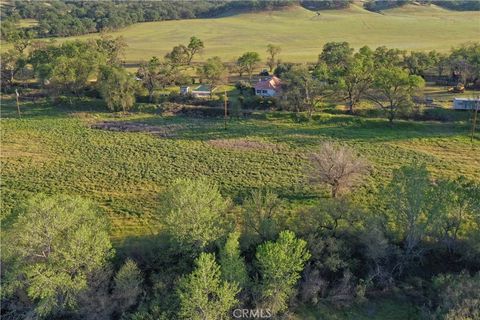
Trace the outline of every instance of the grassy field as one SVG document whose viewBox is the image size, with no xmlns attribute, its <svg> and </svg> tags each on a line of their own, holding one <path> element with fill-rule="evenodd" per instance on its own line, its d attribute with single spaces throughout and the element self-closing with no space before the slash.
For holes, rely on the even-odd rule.
<svg viewBox="0 0 480 320">
<path fill-rule="evenodd" d="M 158 228 L 152 217 L 159 206 L 158 195 L 177 177 L 194 177 L 206 175 L 219 184 L 223 193 L 238 202 L 252 188 L 270 187 L 293 206 L 315 203 L 325 194 L 324 190 L 315 190 L 304 182 L 304 169 L 308 153 L 317 148 L 322 141 L 332 140 L 350 145 L 374 165 L 373 173 L 359 193 L 367 202 L 370 194 L 381 187 L 389 178 L 393 168 L 412 162 L 426 162 L 435 176 L 455 177 L 461 175 L 480 181 L 480 142 L 477 138 L 472 144 L 468 136 L 468 128 L 465 122 L 448 123 L 400 121 L 390 128 L 384 119 L 352 117 L 340 114 L 317 114 L 312 121 L 297 123 L 289 113 L 259 114 L 249 119 L 231 120 L 224 131 L 222 119 L 197 119 L 174 116 L 167 117 L 146 113 L 139 113 L 123 116 L 103 112 L 99 102 L 97 107 L 88 101 L 82 102 L 76 106 L 52 105 L 48 103 L 26 104 L 22 107 L 25 115 L 20 119 L 16 117 L 13 101 L 4 100 L 1 123 L 2 145 L 2 193 L 4 224 L 8 225 L 13 208 L 23 202 L 26 197 L 39 192 L 77 194 L 95 200 L 112 220 L 112 237 L 117 240 L 136 235 L 155 233 Z M 170 134 L 168 138 L 140 132 L 116 132 L 91 129 L 90 124 L 105 120 L 143 123 L 164 128 Z"/>
<path fill-rule="evenodd" d="M 212 19 L 184 20 L 135 24 L 112 34 L 124 36 L 129 46 L 126 53 L 126 60 L 142 60 L 154 55 L 162 56 L 178 43 L 187 43 L 190 36 L 195 35 L 205 41 L 206 48 L 203 55 L 194 59 L 198 61 L 217 55 L 226 61 L 231 61 L 245 51 L 257 51 L 265 57 L 265 48 L 268 43 L 278 44 L 282 47 L 281 60 L 295 62 L 316 61 L 324 43 L 331 41 L 347 41 L 353 46 L 358 48 L 364 45 L 375 47 L 382 45 L 411 50 L 432 50 L 447 51 L 453 46 L 476 39 L 480 36 L 480 17 L 478 12 L 458 12 L 446 10 L 435 6 L 407 6 L 378 13 L 369 12 L 356 5 L 352 5 L 350 9 L 322 11 L 318 17 L 315 12 L 299 7 L 295 7 L 281 11 L 247 13 Z M 97 35 L 77 37 L 83 39 Z"/>
</svg>

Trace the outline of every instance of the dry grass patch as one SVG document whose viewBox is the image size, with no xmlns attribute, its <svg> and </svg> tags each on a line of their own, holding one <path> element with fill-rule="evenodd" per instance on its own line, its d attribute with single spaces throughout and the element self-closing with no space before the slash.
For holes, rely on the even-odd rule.
<svg viewBox="0 0 480 320">
<path fill-rule="evenodd" d="M 91 126 L 92 129 L 96 129 L 112 131 L 123 132 L 145 132 L 160 136 L 161 137 L 174 137 L 177 130 L 185 128 L 183 127 L 185 126 L 177 124 L 173 124 L 158 126 L 154 126 L 139 122 L 132 122 L 110 121 L 106 121 L 92 124 Z"/>
<path fill-rule="evenodd" d="M 246 139 L 218 139 L 214 140 L 210 140 L 206 143 L 215 147 L 220 148 L 235 150 L 243 151 L 254 150 L 258 150 L 279 151 L 283 149 L 282 147 L 276 144 L 272 143 L 254 140 Z"/>
</svg>

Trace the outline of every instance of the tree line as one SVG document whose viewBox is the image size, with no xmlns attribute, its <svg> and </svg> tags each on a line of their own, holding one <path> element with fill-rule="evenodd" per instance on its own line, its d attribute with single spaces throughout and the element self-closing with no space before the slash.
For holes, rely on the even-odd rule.
<svg viewBox="0 0 480 320">
<path fill-rule="evenodd" d="M 476 11 L 480 10 L 480 4 L 478 1 L 460 0 L 422 0 L 418 1 L 410 0 L 371 0 L 364 3 L 364 7 L 368 10 L 376 12 L 387 9 L 403 6 L 407 4 L 420 4 L 425 5 L 432 4 L 452 10 L 465 11 Z"/>
<path fill-rule="evenodd" d="M 221 194 L 219 186 L 206 178 L 174 180 L 159 196 L 155 217 L 161 224 L 150 243 L 115 251 L 108 235 L 108 223 L 94 203 L 80 197 L 59 195 L 37 195 L 18 207 L 16 220 L 4 235 L 2 261 L 3 272 L 2 317 L 13 319 L 29 317 L 56 319 L 229 319 L 235 308 L 260 309 L 275 317 L 295 319 L 295 306 L 327 303 L 340 308 L 365 301 L 376 292 L 398 292 L 415 297 L 418 313 L 426 319 L 469 319 L 478 316 L 480 250 L 478 244 L 480 225 L 480 185 L 466 179 L 434 179 L 423 164 L 406 165 L 394 170 L 390 181 L 374 193 L 374 205 L 367 205 L 354 196 L 374 168 L 349 147 L 327 142 L 312 154 L 305 168 L 305 182 L 331 191 L 331 197 L 321 197 L 317 204 L 294 209 L 269 189 L 255 190 L 235 202 Z"/>
<path fill-rule="evenodd" d="M 8 41 L 17 30 L 19 19 L 36 19 L 39 24 L 25 29 L 39 37 L 64 37 L 118 29 L 141 22 L 202 18 L 218 16 L 228 12 L 250 10 L 263 10 L 276 9 L 293 5 L 301 5 L 310 10 L 339 9 L 348 7 L 352 2 L 351 0 L 327 0 L 321 1 L 299 0 L 268 0 L 258 1 L 254 0 L 238 1 L 213 1 L 203 0 L 186 2 L 172 1 L 140 1 L 136 2 L 120 1 L 75 1 L 61 0 L 39 1 L 23 1 L 17 0 L 12 3 L 5 3 L 2 9 L 1 39 Z M 453 10 L 480 10 L 480 4 L 476 1 L 463 0 L 445 1 L 424 0 L 419 3 L 426 4 L 432 3 Z M 364 3 L 364 8 L 373 11 L 378 11 L 414 2 L 410 0 L 387 1 L 373 0 Z"/>
<path fill-rule="evenodd" d="M 253 0 L 241 1 L 210 1 L 204 0 L 184 2 L 180 1 L 70 1 L 63 0 L 43 1 L 22 1 L 16 0 L 11 5 L 5 4 L 2 14 L 2 39 L 8 40 L 11 33 L 15 33 L 18 20 L 28 18 L 38 20 L 38 25 L 27 28 L 39 37 L 50 37 L 54 36 L 63 37 L 119 29 L 136 23 L 145 22 L 169 20 L 202 18 L 213 17 L 232 10 L 259 10 L 289 6 L 296 1 L 280 1 L 276 0 L 258 1 Z"/>
<path fill-rule="evenodd" d="M 250 100 L 254 103 L 263 103 L 252 96 L 252 77 L 263 64 L 259 52 L 247 51 L 231 63 L 225 63 L 218 57 L 211 57 L 197 67 L 192 66 L 192 60 L 204 50 L 205 43 L 193 35 L 188 43 L 177 45 L 161 59 L 155 56 L 141 64 L 135 75 L 129 74 L 122 66 L 122 59 L 126 45 L 123 39 L 102 35 L 99 39 L 84 41 L 69 41 L 59 44 L 35 41 L 24 37 L 18 37 L 10 50 L 2 53 L 1 75 L 4 91 L 13 86 L 16 78 L 28 69 L 49 93 L 81 96 L 90 88 L 96 88 L 104 99 L 109 109 L 116 111 L 127 111 L 132 107 L 141 91 L 146 91 L 149 102 L 153 101 L 157 90 L 173 85 L 185 85 L 195 81 L 191 76 L 193 68 L 200 82 L 207 84 L 212 92 L 217 85 L 227 83 L 230 74 L 247 75 L 249 80 L 236 83 L 241 92 L 239 100 L 244 108 Z M 472 42 L 451 49 L 450 53 L 407 51 L 381 46 L 374 50 L 365 45 L 356 51 L 346 42 L 330 42 L 325 44 L 316 64 L 295 64 L 280 62 L 281 46 L 268 44 L 265 52 L 267 56 L 265 63 L 268 68 L 267 74 L 272 73 L 282 79 L 282 94 L 271 101 L 281 108 L 299 113 L 306 112 L 310 117 L 320 103 L 333 97 L 345 101 L 350 113 L 354 113 L 361 100 L 369 100 L 383 110 L 391 123 L 400 114 L 408 113 L 413 107 L 415 98 L 421 96 L 420 90 L 425 83 L 424 79 L 428 76 L 473 88 L 479 87 L 480 71 L 480 44 Z"/>
</svg>

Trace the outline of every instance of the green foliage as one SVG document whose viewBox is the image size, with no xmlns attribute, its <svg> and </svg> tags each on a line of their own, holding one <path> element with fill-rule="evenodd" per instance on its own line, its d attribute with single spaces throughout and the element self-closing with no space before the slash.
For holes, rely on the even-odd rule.
<svg viewBox="0 0 480 320">
<path fill-rule="evenodd" d="M 292 295 L 294 286 L 300 278 L 300 274 L 302 271 L 306 262 L 311 256 L 306 247 L 306 242 L 301 239 L 297 239 L 294 233 L 290 231 L 282 231 L 279 236 L 276 242 L 267 242 L 259 246 L 257 250 L 256 255 L 261 276 L 260 291 L 264 302 L 263 306 L 268 307 L 275 314 L 286 310 L 288 298 Z"/>
<path fill-rule="evenodd" d="M 425 52 L 418 52 L 412 51 L 409 55 L 404 58 L 404 63 L 408 69 L 410 74 L 414 75 L 425 76 L 425 71 L 435 66 L 438 62 L 438 55 L 435 51 Z"/>
<path fill-rule="evenodd" d="M 1 76 L 1 80 L 4 85 L 3 88 L 8 87 L 12 85 L 15 79 L 16 75 L 26 67 L 28 62 L 27 57 L 23 54 L 15 50 L 10 50 L 1 53 L 1 60 L 2 62 L 0 68 Z"/>
<path fill-rule="evenodd" d="M 98 82 L 98 84 L 101 94 L 104 99 L 109 110 L 114 111 L 121 111 L 125 112 L 132 108 L 135 103 L 135 94 L 138 86 L 134 77 L 123 68 L 114 66 L 101 66 Z"/>
<path fill-rule="evenodd" d="M 243 204 L 244 214 L 243 223 L 245 238 L 247 245 L 255 244 L 255 245 L 268 240 L 274 240 L 280 231 L 284 223 L 283 210 L 285 209 L 282 200 L 270 190 L 263 191 L 259 190 L 254 190 Z"/>
<path fill-rule="evenodd" d="M 405 251 L 408 258 L 416 254 L 419 244 L 425 236 L 427 225 L 431 218 L 431 207 L 435 201 L 432 197 L 432 191 L 430 183 L 430 177 L 425 165 L 418 164 L 411 166 L 403 166 L 393 172 L 393 178 L 385 190 L 385 196 L 388 208 L 391 212 L 392 226 L 402 240 L 405 241 Z"/>
<path fill-rule="evenodd" d="M 3 242 L 7 264 L 14 263 L 9 269 L 8 279 L 13 281 L 8 289 L 25 289 L 28 295 L 36 304 L 35 310 L 39 315 L 43 316 L 75 307 L 78 293 L 87 288 L 87 280 L 90 274 L 103 267 L 113 253 L 104 218 L 99 217 L 91 202 L 78 197 L 64 196 L 47 197 L 43 195 L 39 195 L 29 200 L 19 213 L 17 220 L 6 236 L 8 240 Z"/>
<path fill-rule="evenodd" d="M 127 259 L 126 261 L 115 275 L 113 295 L 117 302 L 119 308 L 118 312 L 127 310 L 134 305 L 142 292 L 143 277 L 141 272 L 136 263 L 132 259 Z"/>
<path fill-rule="evenodd" d="M 412 96 L 418 88 L 424 87 L 425 82 L 421 77 L 413 75 L 409 75 L 408 72 L 398 67 L 390 66 L 385 67 L 383 66 L 379 67 L 375 70 L 373 84 L 373 90 L 368 94 L 368 98 L 377 104 L 381 108 L 386 111 L 389 122 L 392 123 L 395 118 L 400 111 L 406 112 L 412 105 Z"/>
<path fill-rule="evenodd" d="M 161 219 L 164 223 L 166 231 L 178 242 L 180 248 L 186 251 L 193 250 L 194 252 L 203 250 L 206 247 L 227 234 L 230 227 L 227 217 L 228 201 L 222 197 L 216 184 L 209 182 L 206 178 L 196 180 L 182 179 L 176 179 L 172 185 L 161 195 L 160 205 Z"/>
<path fill-rule="evenodd" d="M 173 65 L 178 67 L 184 65 L 188 63 L 189 55 L 189 51 L 187 47 L 183 45 L 178 45 L 174 47 L 173 47 L 172 51 L 166 54 L 165 57 L 166 60 Z"/>
<path fill-rule="evenodd" d="M 239 242 L 240 232 L 233 232 L 229 234 L 229 235 L 224 246 L 220 252 L 220 261 L 222 278 L 227 281 L 231 283 L 236 283 L 241 289 L 245 289 L 248 284 L 249 280 L 245 262 L 244 258 L 240 254 Z"/>
<path fill-rule="evenodd" d="M 479 218 L 480 206 L 480 189 L 472 183 L 465 181 L 465 179 L 457 179 L 456 181 L 442 180 L 438 180 L 434 188 L 433 198 L 436 199 L 433 204 L 433 213 L 435 216 L 433 222 L 433 232 L 439 240 L 444 241 L 449 247 L 460 238 L 464 238 L 468 229 L 466 225 L 480 222 Z"/>
<path fill-rule="evenodd" d="M 460 46 L 460 47 L 453 49 L 450 58 L 450 64 L 452 67 L 453 72 L 459 75 L 459 79 L 463 84 L 467 85 L 475 83 L 480 77 L 480 43 L 468 43 Z"/>
<path fill-rule="evenodd" d="M 124 38 L 121 36 L 114 38 L 110 36 L 105 34 L 101 34 L 100 38 L 91 40 L 92 45 L 94 46 L 99 53 L 106 57 L 106 63 L 110 65 L 119 65 L 121 62 L 125 52 L 127 45 Z"/>
<path fill-rule="evenodd" d="M 286 104 L 286 109 L 295 111 L 297 114 L 303 111 L 307 111 L 310 119 L 316 106 L 324 97 L 328 88 L 327 84 L 311 74 L 306 66 L 294 66 L 287 72 L 282 75 L 282 93 L 285 98 L 283 102 Z"/>
<path fill-rule="evenodd" d="M 225 66 L 219 57 L 214 57 L 207 59 L 206 63 L 197 69 L 197 72 L 201 80 L 205 80 L 209 85 L 211 92 L 212 97 L 212 91 L 218 84 L 223 83 L 227 76 L 227 70 Z"/>
<path fill-rule="evenodd" d="M 180 300 L 180 306 L 179 317 L 183 319 L 193 319 L 191 320 L 210 319 L 214 320 L 227 319 L 230 317 L 229 312 L 239 301 L 235 298 L 239 291 L 237 284 L 221 280 L 220 266 L 216 262 L 213 254 L 202 253 L 195 261 L 196 268 L 192 273 L 181 279 L 177 290 Z"/>
<path fill-rule="evenodd" d="M 352 57 L 354 50 L 355 49 L 351 48 L 348 42 L 327 42 L 323 47 L 322 53 L 319 56 L 319 62 L 324 62 L 334 76 L 342 72 L 348 66 L 349 62 Z"/>
<path fill-rule="evenodd" d="M 339 89 L 343 92 L 348 103 L 350 113 L 354 113 L 354 108 L 359 104 L 360 100 L 365 97 L 373 82 L 374 67 L 373 52 L 369 47 L 364 46 L 350 59 L 348 60 L 347 65 L 336 80 Z"/>
<path fill-rule="evenodd" d="M 434 293 L 433 300 L 436 306 L 434 314 L 436 319 L 455 320 L 459 320 L 476 319 L 480 317 L 480 273 L 470 275 L 465 272 L 458 274 L 444 274 L 437 276 L 433 279 L 433 289 Z"/>
<path fill-rule="evenodd" d="M 250 82 L 251 80 L 253 72 L 257 67 L 260 61 L 261 61 L 260 56 L 257 52 L 246 52 L 241 56 L 237 59 L 237 63 L 238 67 L 249 75 Z"/>
<path fill-rule="evenodd" d="M 46 45 L 34 50 L 30 55 L 29 61 L 32 65 L 35 73 L 43 83 L 51 83 L 51 87 L 60 93 L 80 95 L 81 91 L 87 86 L 89 80 L 96 75 L 100 67 L 106 63 L 108 57 L 99 48 L 96 44 L 90 42 L 74 41 L 67 41 L 59 46 L 52 44 Z"/>
<path fill-rule="evenodd" d="M 269 56 L 267 60 L 267 64 L 269 67 L 269 69 L 270 73 L 271 73 L 276 65 L 278 65 L 278 55 L 281 51 L 281 47 L 277 45 L 272 44 L 268 44 L 267 46 L 267 50 L 266 50 Z"/>
<path fill-rule="evenodd" d="M 193 35 L 190 39 L 190 41 L 187 47 L 188 55 L 188 64 L 190 64 L 194 56 L 199 53 L 204 49 L 204 44 L 202 40 L 194 36 Z"/>
</svg>

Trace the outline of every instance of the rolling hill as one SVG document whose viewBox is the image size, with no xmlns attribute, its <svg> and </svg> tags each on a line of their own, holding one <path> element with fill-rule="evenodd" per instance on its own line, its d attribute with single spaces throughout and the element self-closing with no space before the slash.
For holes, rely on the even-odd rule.
<svg viewBox="0 0 480 320">
<path fill-rule="evenodd" d="M 196 59 L 200 61 L 216 54 L 226 61 L 232 60 L 245 51 L 257 51 L 263 55 L 267 43 L 279 44 L 282 48 L 281 60 L 294 62 L 307 61 L 315 61 L 324 43 L 330 41 L 347 41 L 353 46 L 358 48 L 364 45 L 375 47 L 383 45 L 411 50 L 432 50 L 447 51 L 453 46 L 480 38 L 480 12 L 460 12 L 447 10 L 433 5 L 425 6 L 409 5 L 376 13 L 370 12 L 357 5 L 352 5 L 349 9 L 321 11 L 319 15 L 309 10 L 296 6 L 284 10 L 243 13 L 222 18 L 152 22 L 133 25 L 111 34 L 116 36 L 122 35 L 129 45 L 126 55 L 126 60 L 135 60 L 146 59 L 154 55 L 162 56 L 175 45 L 188 42 L 190 36 L 195 35 L 205 41 L 206 51 Z M 99 35 L 88 35 L 75 38 L 83 39 Z M 58 40 L 64 41 L 70 37 Z"/>
</svg>

